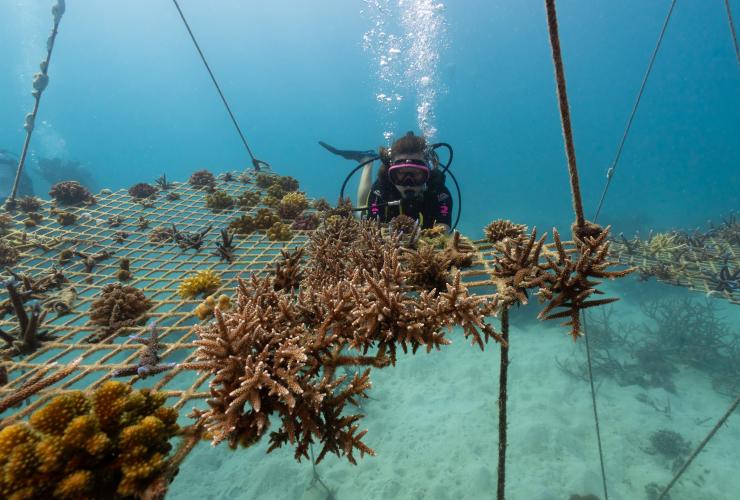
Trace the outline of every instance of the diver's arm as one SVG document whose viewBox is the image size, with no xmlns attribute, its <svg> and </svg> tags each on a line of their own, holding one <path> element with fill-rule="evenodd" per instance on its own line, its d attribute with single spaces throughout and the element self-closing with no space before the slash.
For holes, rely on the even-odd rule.
<svg viewBox="0 0 740 500">
<path fill-rule="evenodd" d="M 374 162 L 370 161 L 371 157 L 365 157 L 360 160 L 360 163 L 367 161 L 368 162 L 363 168 L 357 192 L 356 207 L 362 207 L 367 206 L 369 198 L 370 191 L 373 183 L 372 179 L 373 167 Z"/>
</svg>

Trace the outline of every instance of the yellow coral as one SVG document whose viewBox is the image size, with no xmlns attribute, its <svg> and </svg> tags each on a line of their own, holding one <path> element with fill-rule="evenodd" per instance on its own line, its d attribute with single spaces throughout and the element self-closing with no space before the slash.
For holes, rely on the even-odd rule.
<svg viewBox="0 0 740 500">
<path fill-rule="evenodd" d="M 193 312 L 200 320 L 204 320 L 210 318 L 217 306 L 222 311 L 228 311 L 231 307 L 231 302 L 229 297 L 222 294 L 217 298 L 213 295 L 209 295 L 202 303 L 197 306 Z"/>
<path fill-rule="evenodd" d="M 287 241 L 291 239 L 293 235 L 289 225 L 279 222 L 275 222 L 271 228 L 267 230 L 267 234 L 268 238 L 272 241 Z"/>
<path fill-rule="evenodd" d="M 289 219 L 293 219 L 302 213 L 308 206 L 308 201 L 304 193 L 296 192 L 292 192 L 283 196 L 280 202 L 279 211 L 282 218 Z"/>
<path fill-rule="evenodd" d="M 145 390 L 132 391 L 131 387 L 120 382 L 109 381 L 100 386 L 91 397 L 78 392 L 58 396 L 31 416 L 30 423 L 17 423 L 0 430 L 0 498 L 18 499 L 25 498 L 113 498 L 117 496 L 136 496 L 142 492 L 149 481 L 164 467 L 166 455 L 171 448 L 169 440 L 177 431 L 177 410 L 162 406 L 166 399 L 166 395 Z"/>
<path fill-rule="evenodd" d="M 196 274 L 183 280 L 178 289 L 180 296 L 184 298 L 193 298 L 201 294 L 208 294 L 213 292 L 219 288 L 221 284 L 220 278 L 211 270 L 198 271 Z"/>
</svg>

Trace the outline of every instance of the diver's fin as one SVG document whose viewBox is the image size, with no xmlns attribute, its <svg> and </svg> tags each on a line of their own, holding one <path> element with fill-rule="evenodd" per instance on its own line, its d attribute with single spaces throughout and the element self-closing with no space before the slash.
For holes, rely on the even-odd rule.
<svg viewBox="0 0 740 500">
<path fill-rule="evenodd" d="M 373 157 L 377 158 L 378 154 L 373 150 L 360 151 L 352 150 L 341 150 L 334 147 L 322 141 L 318 141 L 320 145 L 332 153 L 340 156 L 344 158 L 349 160 L 360 161 Z"/>
</svg>

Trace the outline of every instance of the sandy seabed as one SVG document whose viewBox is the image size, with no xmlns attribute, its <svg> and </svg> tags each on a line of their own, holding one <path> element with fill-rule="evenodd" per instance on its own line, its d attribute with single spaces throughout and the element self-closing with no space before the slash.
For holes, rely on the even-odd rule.
<svg viewBox="0 0 740 500">
<path fill-rule="evenodd" d="M 168 499 L 292 499 L 301 500 L 340 499 L 495 499 L 497 460 L 499 347 L 491 342 L 483 352 L 465 341 L 458 330 L 448 336 L 454 343 L 438 352 L 400 355 L 396 366 L 372 372 L 373 387 L 361 410 L 366 416 L 361 422 L 369 431 L 364 440 L 378 455 L 359 459 L 357 467 L 331 455 L 316 467 L 323 483 L 333 490 L 333 498 L 315 479 L 310 461 L 295 462 L 290 446 L 267 454 L 267 438 L 250 449 L 230 450 L 225 443 L 215 448 L 204 443 L 191 452 L 172 485 Z M 565 374 L 556 361 L 586 362 L 582 341 L 575 345 L 564 328 L 553 322 L 544 323 L 534 320 L 537 308 L 528 307 L 512 313 L 509 390 L 507 498 L 514 500 L 564 500 L 572 494 L 594 494 L 603 499 L 603 492 L 589 384 Z M 648 499 L 645 488 L 650 482 L 665 486 L 672 476 L 672 461 L 650 451 L 650 435 L 661 428 L 678 432 L 695 448 L 730 404 L 731 398 L 714 391 L 706 374 L 682 367 L 674 377 L 676 392 L 637 386 L 620 386 L 609 378 L 598 378 L 596 384 L 609 494 L 611 499 Z M 738 498 L 740 487 L 740 416 L 736 411 L 699 456 L 671 492 L 671 500 L 727 500 Z M 645 291 L 633 279 L 611 291 L 625 298 L 614 307 L 620 318 L 643 319 L 638 305 L 647 293 L 685 294 L 702 300 L 701 294 L 654 285 Z M 733 332 L 740 323 L 737 307 L 721 304 L 720 311 Z M 663 409 L 670 402 L 670 412 L 658 411 L 648 400 Z"/>
</svg>

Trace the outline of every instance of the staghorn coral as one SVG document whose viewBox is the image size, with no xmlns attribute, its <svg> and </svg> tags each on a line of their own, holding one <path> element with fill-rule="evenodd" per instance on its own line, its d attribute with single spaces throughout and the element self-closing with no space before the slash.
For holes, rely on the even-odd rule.
<svg viewBox="0 0 740 500">
<path fill-rule="evenodd" d="M 256 212 L 254 219 L 255 226 L 257 229 L 266 230 L 272 227 L 276 223 L 281 222 L 280 217 L 272 210 L 268 208 L 261 208 Z"/>
<path fill-rule="evenodd" d="M 279 203 L 278 214 L 284 219 L 294 219 L 300 215 L 308 206 L 308 201 L 304 193 L 297 192 L 290 192 L 283 196 Z"/>
<path fill-rule="evenodd" d="M 73 205 L 82 204 L 89 205 L 95 203 L 95 199 L 89 191 L 83 185 L 76 181 L 64 181 L 54 184 L 51 188 L 49 194 L 52 197 L 61 205 Z"/>
<path fill-rule="evenodd" d="M 573 238 L 577 252 L 577 259 L 565 251 L 557 230 L 553 229 L 553 236 L 557 252 L 557 261 L 545 254 L 547 260 L 545 282 L 539 291 L 540 297 L 549 302 L 538 315 L 540 319 L 548 319 L 569 318 L 563 325 L 571 326 L 571 335 L 575 341 L 580 335 L 580 310 L 609 303 L 619 298 L 589 299 L 593 294 L 604 294 L 595 287 L 600 283 L 592 278 L 607 278 L 611 279 L 624 276 L 634 271 L 634 267 L 618 271 L 609 271 L 608 268 L 617 263 L 608 260 L 609 242 L 607 238 L 610 227 L 602 228 L 595 224 L 587 222 L 582 228 L 574 224 L 572 228 Z M 565 308 L 560 312 L 552 312 L 557 308 Z"/>
<path fill-rule="evenodd" d="M 303 277 L 300 265 L 301 260 L 304 254 L 304 249 L 302 248 L 294 252 L 289 252 L 281 250 L 282 259 L 276 263 L 274 274 L 274 290 L 297 290 Z"/>
<path fill-rule="evenodd" d="M 494 244 L 498 243 L 507 238 L 517 238 L 524 235 L 527 230 L 527 226 L 522 224 L 515 224 L 509 220 L 499 219 L 491 222 L 485 227 L 484 231 L 487 241 Z"/>
<path fill-rule="evenodd" d="M 16 204 L 17 208 L 24 212 L 28 213 L 32 212 L 36 212 L 42 207 L 42 203 L 40 199 L 36 197 L 32 196 L 25 196 L 16 200 Z"/>
<path fill-rule="evenodd" d="M 392 219 L 389 224 L 390 230 L 408 235 L 416 231 L 418 226 L 417 221 L 410 217 L 404 214 L 400 214 Z"/>
<path fill-rule="evenodd" d="M 28 312 L 24 305 L 24 298 L 18 288 L 20 284 L 17 280 L 17 275 L 11 272 L 14 277 L 4 283 L 11 304 L 18 322 L 15 335 L 10 334 L 0 330 L 0 337 L 6 344 L 7 355 L 30 354 L 40 346 L 42 341 L 47 341 L 52 339 L 48 332 L 41 330 L 47 312 L 41 308 L 41 304 L 37 301 L 33 302 Z"/>
<path fill-rule="evenodd" d="M 670 233 L 662 233 L 652 234 L 647 243 L 645 248 L 648 254 L 654 257 L 663 254 L 671 255 L 683 248 L 686 245 L 679 242 L 677 233 L 668 232 Z"/>
<path fill-rule="evenodd" d="M 138 200 L 138 199 L 151 198 L 156 196 L 158 192 L 158 188 L 147 183 L 137 183 L 128 189 L 128 192 L 131 197 Z"/>
<path fill-rule="evenodd" d="M 470 296 L 457 275 L 447 289 L 436 297 L 427 292 L 409 293 L 405 274 L 400 265 L 398 239 L 382 240 L 378 224 L 340 219 L 329 229 L 315 233 L 300 294 L 276 289 L 274 278 L 252 278 L 249 283 L 240 279 L 234 309 L 229 312 L 215 311 L 215 322 L 197 326 L 196 356 L 198 368 L 215 375 L 210 384 L 209 411 L 195 411 L 194 415 L 210 434 L 215 444 L 225 440 L 233 447 L 253 445 L 265 435 L 274 421 L 281 426 L 270 434 L 269 452 L 288 443 L 295 445 L 295 459 L 307 458 L 309 445 L 317 441 L 321 446 L 316 463 L 332 452 L 355 463 L 353 452 L 375 454 L 361 441 L 366 431 L 358 432 L 360 415 L 344 414 L 345 406 L 365 397 L 369 385 L 369 370 L 355 374 L 347 385 L 345 376 L 335 376 L 341 366 L 386 366 L 396 362 L 396 348 L 414 351 L 423 346 L 428 351 L 450 342 L 444 338 L 444 328 L 460 324 L 466 336 L 482 347 L 489 337 L 498 337 L 482 318 L 492 311 L 491 304 L 481 298 Z M 325 269 L 326 260 L 314 261 L 315 254 L 330 247 L 338 229 L 348 229 L 351 221 L 360 249 L 347 249 L 348 260 L 344 274 Z M 306 285 L 313 282 L 322 283 L 320 288 Z"/>
<path fill-rule="evenodd" d="M 450 277 L 449 269 L 451 265 L 451 261 L 444 253 L 436 251 L 434 247 L 425 243 L 421 243 L 418 249 L 414 250 L 410 249 L 405 249 L 403 262 L 408 272 L 408 282 L 424 290 L 435 290 L 439 292 L 446 289 L 446 285 Z"/>
<path fill-rule="evenodd" d="M 225 191 L 221 190 L 215 190 L 205 196 L 205 206 L 215 212 L 219 212 L 233 207 L 235 202 L 233 198 Z"/>
<path fill-rule="evenodd" d="M 246 209 L 256 207 L 260 202 L 260 194 L 255 191 L 245 191 L 238 196 L 236 200 L 237 206 L 243 209 Z"/>
<path fill-rule="evenodd" d="M 217 307 L 222 311 L 227 311 L 231 309 L 231 299 L 227 296 L 223 294 L 217 297 L 210 295 L 194 309 L 193 314 L 201 320 L 210 319 L 213 315 L 215 308 Z"/>
<path fill-rule="evenodd" d="M 269 240 L 274 241 L 288 241 L 292 239 L 293 233 L 289 225 L 281 222 L 275 222 L 267 231 L 267 236 Z"/>
<path fill-rule="evenodd" d="M 312 206 L 315 210 L 320 212 L 325 211 L 331 210 L 331 206 L 328 201 L 324 198 L 320 198 L 313 201 Z"/>
<path fill-rule="evenodd" d="M 205 270 L 204 271 L 200 271 L 189 277 L 183 280 L 178 289 L 178 292 L 181 297 L 188 299 L 194 298 L 202 294 L 210 294 L 217 290 L 221 285 L 221 280 L 212 270 Z"/>
<path fill-rule="evenodd" d="M 353 210 L 354 208 L 350 198 L 346 197 L 345 199 L 340 198 L 337 203 L 337 206 L 324 211 L 324 217 L 327 218 L 334 216 L 349 218 L 353 217 Z"/>
<path fill-rule="evenodd" d="M 135 390 L 120 382 L 107 381 L 90 395 L 80 392 L 72 392 L 56 396 L 47 404 L 34 412 L 29 421 L 10 425 L 0 431 L 0 492 L 4 498 L 100 498 L 132 497 L 140 494 L 165 466 L 165 459 L 171 448 L 169 441 L 178 431 L 176 409 L 162 406 L 166 399 L 164 394 L 151 392 L 147 389 Z"/>
<path fill-rule="evenodd" d="M 247 235 L 252 233 L 257 229 L 254 218 L 248 215 L 243 215 L 238 218 L 231 221 L 228 227 L 234 234 L 241 235 Z"/>
<path fill-rule="evenodd" d="M 15 265 L 18 261 L 21 255 L 19 251 L 13 246 L 6 241 L 0 239 L 0 268 L 10 267 Z"/>
<path fill-rule="evenodd" d="M 105 285 L 100 296 L 94 300 L 90 308 L 89 317 L 92 324 L 102 327 L 101 331 L 87 338 L 89 342 L 101 341 L 116 334 L 121 328 L 134 326 L 142 320 L 146 312 L 151 308 L 152 304 L 143 292 L 132 286 L 116 283 Z"/>
<path fill-rule="evenodd" d="M 167 190 L 171 189 L 174 187 L 173 183 L 167 180 L 166 173 L 163 173 L 161 176 L 156 179 L 155 178 L 155 183 L 158 188 L 164 191 Z"/>
<path fill-rule="evenodd" d="M 474 248 L 470 242 L 466 239 L 463 239 L 458 231 L 454 231 L 452 238 L 448 240 L 443 252 L 450 261 L 452 266 L 459 268 L 466 268 L 472 266 L 474 259 Z"/>
<path fill-rule="evenodd" d="M 112 374 L 113 377 L 131 376 L 136 375 L 143 378 L 167 371 L 175 367 L 175 363 L 160 364 L 161 359 L 158 352 L 162 349 L 162 344 L 159 343 L 159 328 L 154 320 L 147 326 L 146 330 L 149 334 L 149 338 L 143 338 L 140 336 L 131 336 L 130 338 L 136 342 L 145 346 L 141 353 L 137 364 L 114 370 Z"/>
<path fill-rule="evenodd" d="M 220 260 L 224 260 L 230 263 L 232 262 L 234 249 L 233 243 L 234 233 L 229 232 L 228 229 L 222 229 L 220 232 L 221 238 L 221 242 L 216 242 L 217 250 L 216 255 L 218 255 Z"/>
<path fill-rule="evenodd" d="M 189 179 L 189 183 L 193 188 L 198 189 L 204 189 L 208 191 L 214 189 L 215 185 L 215 178 L 212 173 L 207 170 L 200 170 L 195 172 L 191 175 Z"/>
<path fill-rule="evenodd" d="M 440 249 L 445 247 L 449 241 L 449 237 L 446 226 L 437 224 L 431 228 L 422 229 L 419 238 L 420 241 L 431 245 L 436 248 Z"/>
<path fill-rule="evenodd" d="M 320 222 L 320 218 L 314 213 L 309 213 L 297 216 L 291 225 L 291 229 L 298 230 L 314 230 L 319 226 Z"/>
<path fill-rule="evenodd" d="M 503 306 L 508 307 L 516 303 L 523 304 L 528 304 L 528 293 L 526 289 L 544 285 L 546 277 L 544 271 L 540 265 L 540 259 L 546 235 L 537 240 L 537 231 L 534 227 L 530 236 L 523 234 L 513 238 L 505 238 L 496 244 L 496 248 L 501 255 L 494 257 L 494 268 L 492 274 L 496 280 L 497 292 Z"/>
</svg>

